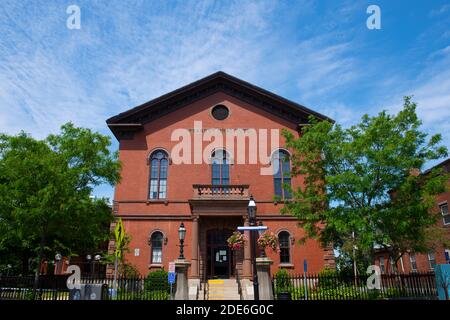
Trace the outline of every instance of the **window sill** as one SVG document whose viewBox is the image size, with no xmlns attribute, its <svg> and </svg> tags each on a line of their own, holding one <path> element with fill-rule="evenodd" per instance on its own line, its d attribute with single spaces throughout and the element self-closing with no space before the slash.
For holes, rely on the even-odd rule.
<svg viewBox="0 0 450 320">
<path fill-rule="evenodd" d="M 278 199 L 273 201 L 274 205 L 282 204 L 286 203 L 290 203 L 294 201 L 293 200 L 292 198 L 287 199 L 281 198 L 282 199 Z"/>
<path fill-rule="evenodd" d="M 294 264 L 290 263 L 281 263 L 277 266 L 280 268 L 294 268 Z"/>
<path fill-rule="evenodd" d="M 169 201 L 166 199 L 147 199 L 147 205 L 150 204 L 163 204 L 167 205 Z"/>
<path fill-rule="evenodd" d="M 161 268 L 159 269 L 163 268 L 163 265 L 162 264 L 149 264 L 148 267 L 149 269 L 156 268 Z"/>
</svg>

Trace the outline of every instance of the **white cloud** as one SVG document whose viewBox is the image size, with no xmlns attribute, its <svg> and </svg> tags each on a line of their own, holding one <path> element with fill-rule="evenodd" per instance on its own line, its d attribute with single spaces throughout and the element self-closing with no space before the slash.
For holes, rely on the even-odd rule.
<svg viewBox="0 0 450 320">
<path fill-rule="evenodd" d="M 414 80 L 398 78 L 396 82 L 397 87 L 393 86 L 389 92 L 385 92 L 388 99 L 385 99 L 384 108 L 392 112 L 398 112 L 402 106 L 402 97 L 408 95 L 413 95 L 413 101 L 417 103 L 417 113 L 419 117 L 423 122 L 423 129 L 430 134 L 441 134 L 443 139 L 442 144 L 446 146 L 450 151 L 450 57 L 450 51 L 447 47 L 428 54 L 430 58 L 429 64 Z M 428 163 L 427 167 L 436 164 L 436 161 Z M 408 87 L 402 86 L 402 83 L 406 83 Z"/>
<path fill-rule="evenodd" d="M 446 4 L 441 6 L 437 9 L 432 10 L 429 15 L 432 17 L 435 17 L 445 13 L 450 10 L 450 4 Z"/>
<path fill-rule="evenodd" d="M 62 123 L 70 120 L 79 125 L 109 133 L 104 121 L 109 117 L 219 70 L 227 72 L 303 104 L 325 114 L 346 125 L 354 123 L 366 112 L 375 113 L 384 106 L 392 110 L 401 106 L 401 96 L 414 93 L 419 105 L 419 112 L 429 130 L 450 132 L 448 125 L 449 111 L 450 64 L 448 47 L 438 52 L 432 57 L 428 67 L 417 79 L 407 79 L 402 73 L 378 73 L 382 61 L 362 61 L 360 42 L 351 24 L 359 14 L 364 17 L 363 5 L 348 2 L 320 12 L 318 3 L 303 0 L 296 8 L 279 2 L 265 1 L 252 2 L 248 1 L 219 2 L 215 1 L 135 1 L 131 4 L 120 2 L 96 2 L 79 0 L 82 20 L 81 30 L 67 30 L 65 24 L 67 3 L 61 2 L 42 3 L 4 2 L 0 10 L 0 132 L 15 133 L 23 129 L 40 138 L 57 130 Z M 346 95 L 373 86 L 377 91 L 367 94 L 367 106 L 356 106 Z M 301 23 L 312 15 L 315 23 Z M 442 6 L 436 13 L 447 10 Z M 366 33 L 364 20 L 361 25 Z"/>
<path fill-rule="evenodd" d="M 300 100 L 320 96 L 352 80 L 355 70 L 355 61 L 347 56 L 351 48 L 350 42 L 332 41 L 334 34 L 301 39 L 290 49 L 288 39 L 281 38 L 277 30 L 273 30 L 277 6 L 277 2 L 242 2 L 220 3 L 208 1 L 182 2 L 175 3 L 138 1 L 129 7 L 115 1 L 106 6 L 102 3 L 81 3 L 81 30 L 68 31 L 65 27 L 65 4 L 55 4 L 48 6 L 37 5 L 26 15 L 28 5 L 9 3 L 3 10 L 7 18 L 0 24 L 4 33 L 0 38 L 1 79 L 0 90 L 0 131 L 16 132 L 21 128 L 40 137 L 57 129 L 64 121 L 73 120 L 76 124 L 107 131 L 104 122 L 106 118 L 216 71 L 221 70 L 268 88 L 278 88 L 282 95 L 286 79 L 299 84 Z M 302 8 L 311 12 L 315 6 L 306 0 Z M 301 12 L 289 17 L 294 20 L 305 12 Z M 40 10 L 47 15 L 36 15 Z"/>
</svg>

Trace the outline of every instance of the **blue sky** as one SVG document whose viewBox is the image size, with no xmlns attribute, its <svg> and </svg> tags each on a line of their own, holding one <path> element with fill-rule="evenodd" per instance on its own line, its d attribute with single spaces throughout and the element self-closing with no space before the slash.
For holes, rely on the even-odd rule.
<svg viewBox="0 0 450 320">
<path fill-rule="evenodd" d="M 24 130 L 39 138 L 58 131 L 60 125 L 68 121 L 112 136 L 104 122 L 107 118 L 216 71 L 224 71 L 323 113 L 346 125 L 354 124 L 364 113 L 375 114 L 384 109 L 394 112 L 400 110 L 403 96 L 413 94 L 426 131 L 430 133 L 442 132 L 445 145 L 450 146 L 450 4 L 445 1 L 196 1 L 17 1 L 2 0 L 0 7 L 0 131 L 12 134 Z M 372 3 L 381 8 L 381 30 L 369 30 L 366 26 L 366 9 Z M 81 9 L 81 30 L 71 30 L 66 27 L 66 8 L 74 3 Z M 112 187 L 103 186 L 96 189 L 96 195 L 112 197 Z M 114 138 L 113 150 L 119 146 Z"/>
</svg>

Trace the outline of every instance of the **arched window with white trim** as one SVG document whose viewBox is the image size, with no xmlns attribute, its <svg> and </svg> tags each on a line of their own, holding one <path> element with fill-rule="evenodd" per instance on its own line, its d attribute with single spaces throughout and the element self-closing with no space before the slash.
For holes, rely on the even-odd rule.
<svg viewBox="0 0 450 320">
<path fill-rule="evenodd" d="M 291 263 L 290 250 L 290 236 L 289 232 L 285 231 L 281 231 L 278 235 L 279 246 L 280 250 L 279 255 L 280 253 L 280 263 L 282 264 L 286 264 Z"/>
<path fill-rule="evenodd" d="M 151 264 L 161 264 L 162 262 L 162 255 L 163 241 L 164 237 L 161 231 L 156 231 L 152 233 L 150 241 L 151 249 Z"/>
<path fill-rule="evenodd" d="M 163 150 L 155 150 L 150 156 L 150 182 L 149 199 L 165 199 L 167 196 L 167 172 L 169 160 L 168 159 L 168 154 Z"/>
</svg>

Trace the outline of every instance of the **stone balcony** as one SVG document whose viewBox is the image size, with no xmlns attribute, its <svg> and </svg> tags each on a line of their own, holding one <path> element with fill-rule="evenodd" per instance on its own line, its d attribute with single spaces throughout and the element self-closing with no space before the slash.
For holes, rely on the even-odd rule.
<svg viewBox="0 0 450 320">
<path fill-rule="evenodd" d="M 192 213 L 198 215 L 246 215 L 246 209 L 250 195 L 249 194 L 249 185 L 219 185 L 193 184 L 193 196 L 189 201 Z"/>
<path fill-rule="evenodd" d="M 213 199 L 230 200 L 238 200 L 249 199 L 249 194 L 248 190 L 250 185 L 214 185 L 194 184 L 193 187 L 194 194 L 193 195 L 193 199 L 200 199 L 209 200 Z"/>
</svg>

